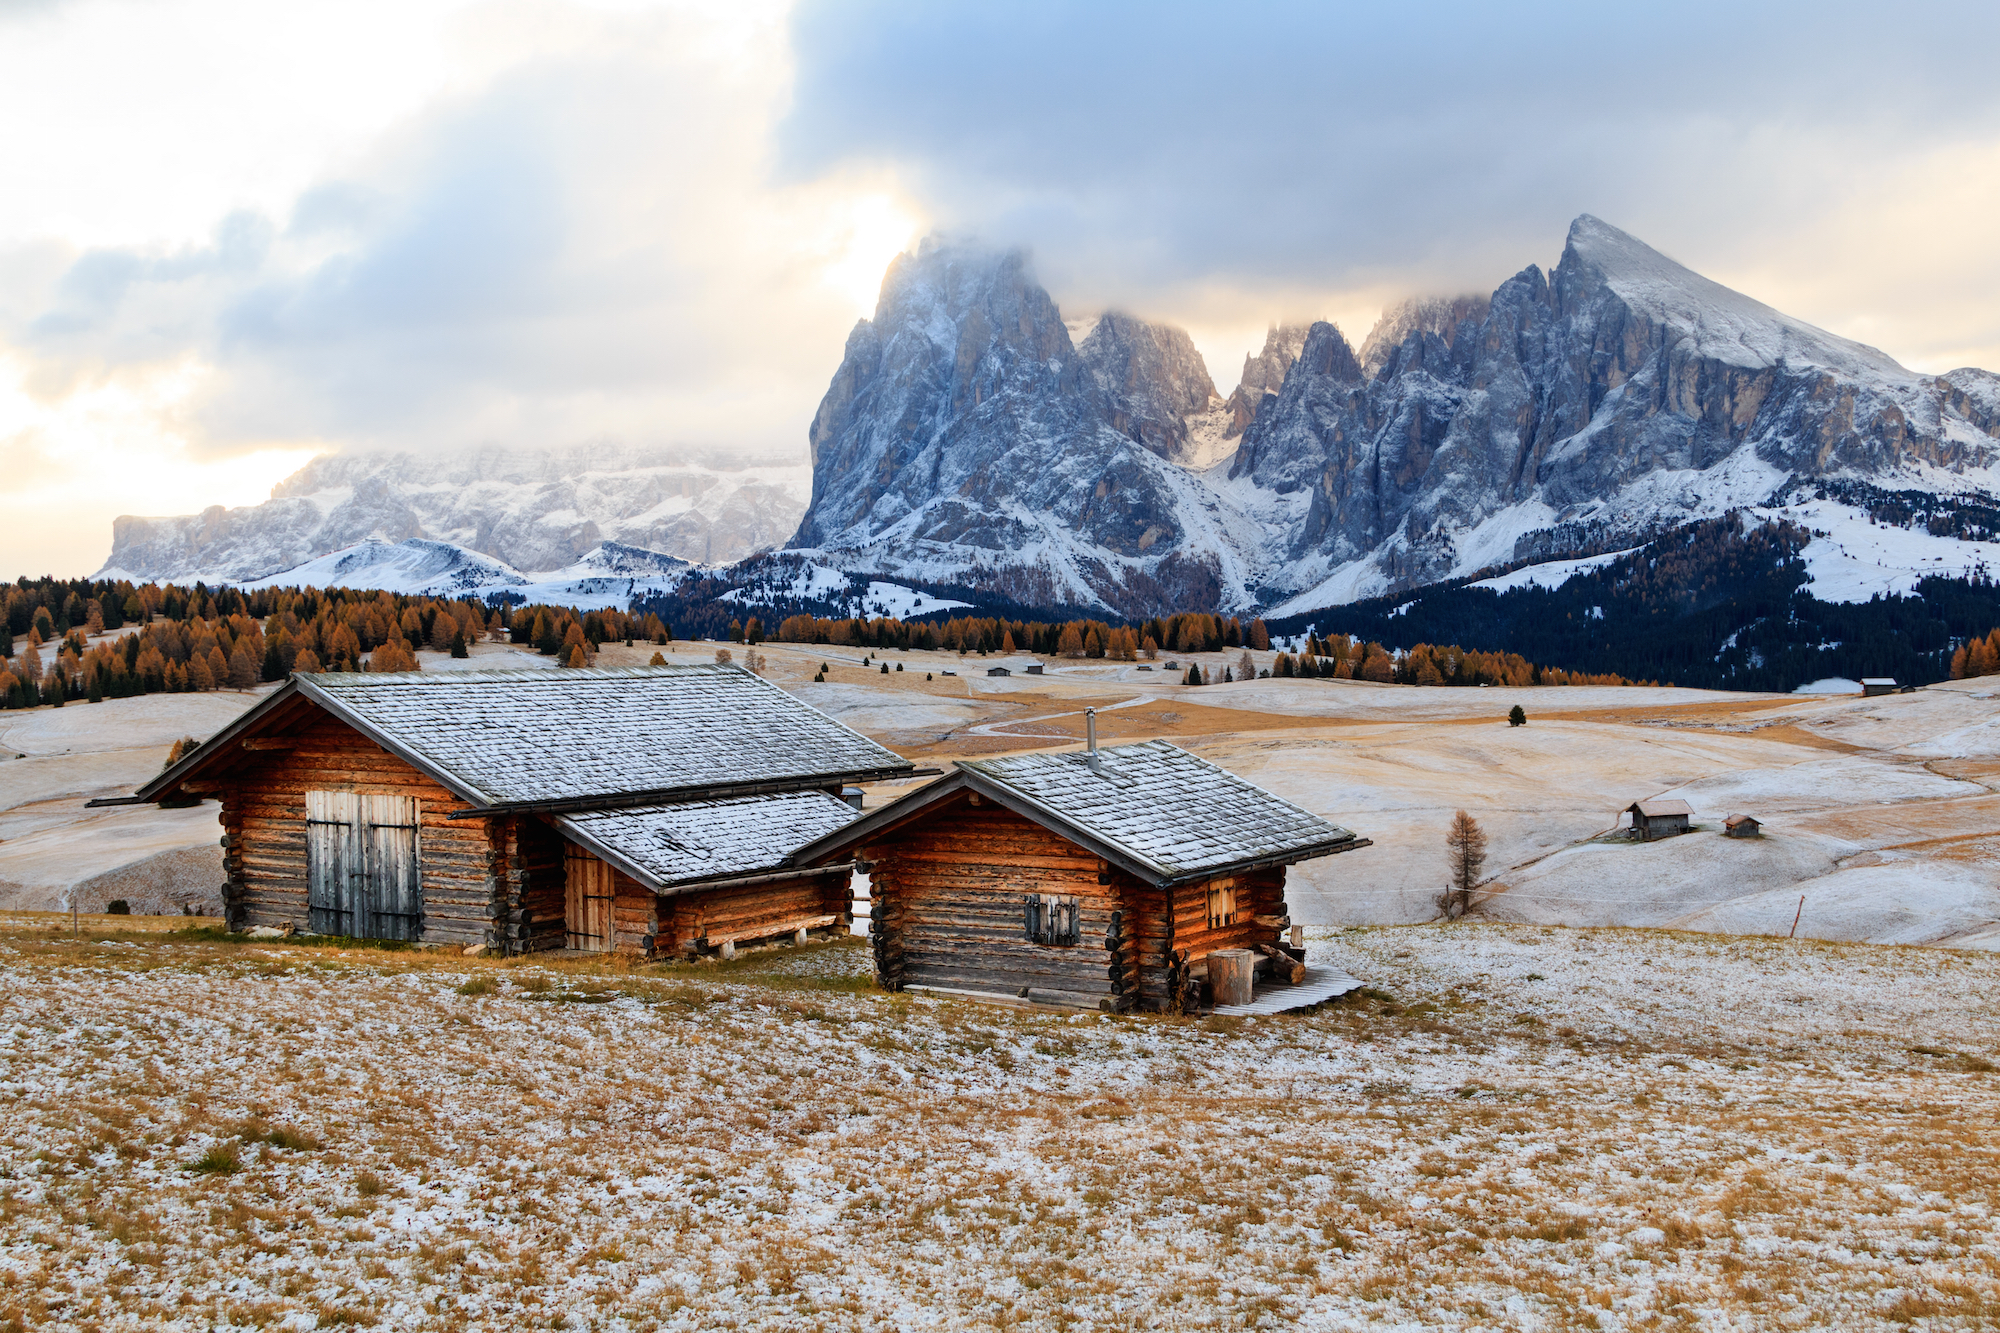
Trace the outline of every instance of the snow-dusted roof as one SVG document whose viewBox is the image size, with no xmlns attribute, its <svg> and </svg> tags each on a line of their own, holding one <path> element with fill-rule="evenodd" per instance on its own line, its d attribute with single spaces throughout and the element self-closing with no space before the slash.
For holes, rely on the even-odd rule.
<svg viewBox="0 0 2000 1333">
<path fill-rule="evenodd" d="M 1641 817 L 1650 818 L 1676 816 L 1692 816 L 1691 807 L 1684 800 L 1655 798 L 1635 802 L 1627 810 L 1636 811 Z"/>
<path fill-rule="evenodd" d="M 814 779 L 910 767 L 907 761 L 742 668 L 717 664 L 634 668 L 397 673 L 328 673 L 295 678 L 301 693 L 440 775 L 481 804 L 542 802 Z"/>
<path fill-rule="evenodd" d="M 655 890 L 724 877 L 776 869 L 798 847 L 835 831 L 859 817 L 853 807 L 824 791 L 808 791 L 576 813 L 555 820 L 565 834 Z"/>
<path fill-rule="evenodd" d="M 1158 882 L 1184 879 L 1249 863 L 1301 859 L 1356 840 L 1354 834 L 1164 740 L 1098 749 L 1095 768 L 1085 752 L 1037 753 L 958 762 L 961 771 L 996 798 L 1103 850 L 1110 858 Z"/>
</svg>

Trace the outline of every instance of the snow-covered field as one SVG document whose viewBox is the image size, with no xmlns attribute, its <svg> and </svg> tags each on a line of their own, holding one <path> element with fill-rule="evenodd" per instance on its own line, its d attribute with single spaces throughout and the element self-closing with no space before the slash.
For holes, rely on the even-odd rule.
<svg viewBox="0 0 2000 1333">
<path fill-rule="evenodd" d="M 1461 925 L 1341 931 L 1311 946 L 1373 988 L 1322 1012 L 1255 1021 L 1073 1017 L 886 996 L 862 984 L 863 946 L 760 953 L 708 970 L 622 970 L 576 960 L 519 966 L 408 952 L 0 934 L 0 1325 L 41 1329 L 872 1329 L 1989 1327 L 2000 1318 L 2000 1150 L 1989 1130 L 2000 1110 L 2000 960 L 1981 954 L 1619 931 Z"/>
</svg>

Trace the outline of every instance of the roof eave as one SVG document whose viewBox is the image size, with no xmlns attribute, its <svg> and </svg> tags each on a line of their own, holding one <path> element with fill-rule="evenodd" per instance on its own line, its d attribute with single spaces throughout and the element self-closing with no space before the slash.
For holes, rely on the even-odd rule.
<svg viewBox="0 0 2000 1333">
<path fill-rule="evenodd" d="M 524 801 L 496 801 L 477 803 L 474 808 L 449 812 L 449 819 L 473 819 L 518 814 L 560 815 L 706 800 L 822 789 L 837 783 L 901 780 L 939 770 L 920 770 L 906 762 L 900 766 L 872 769 L 854 769 L 735 784 L 712 784 Z"/>
<path fill-rule="evenodd" d="M 298 679 L 294 677 L 265 698 L 259 701 L 190 753 L 138 788 L 133 797 L 133 803 L 152 803 L 197 774 L 226 753 L 228 745 L 263 723 L 266 717 L 285 701 L 298 695 Z"/>
<path fill-rule="evenodd" d="M 958 770 L 901 797 L 795 850 L 786 860 L 789 865 L 805 865 L 828 856 L 839 854 L 868 838 L 877 836 L 915 817 L 931 806 L 964 789 L 964 769 Z"/>
</svg>

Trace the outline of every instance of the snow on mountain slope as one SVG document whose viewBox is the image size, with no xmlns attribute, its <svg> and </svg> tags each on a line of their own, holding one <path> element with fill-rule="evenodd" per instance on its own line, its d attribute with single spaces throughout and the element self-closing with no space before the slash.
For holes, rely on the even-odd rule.
<svg viewBox="0 0 2000 1333">
<path fill-rule="evenodd" d="M 1773 501 L 1796 480 L 1850 478 L 1890 487 L 1993 493 L 2000 448 L 2000 380 L 1980 370 L 1921 377 L 1880 352 L 1822 331 L 1704 278 L 1602 221 L 1585 215 L 1572 225 L 1560 264 L 1547 276 L 1531 265 L 1484 302 L 1414 303 L 1386 314 L 1360 365 L 1332 325 L 1316 325 L 1275 400 L 1253 422 L 1229 468 L 1231 478 L 1277 494 L 1310 496 L 1304 516 L 1261 590 L 1288 611 L 1332 605 L 1364 589 L 1396 591 L 1585 545 L 1632 544 L 1654 530 Z"/>
<path fill-rule="evenodd" d="M 1601 568 L 1631 553 L 1631 549 L 1576 559 L 1549 562 L 1523 567 L 1504 575 L 1475 582 L 1467 586 L 1503 592 L 1525 587 L 1556 588 L 1577 575 Z"/>
<path fill-rule="evenodd" d="M 279 484 L 263 504 L 169 518 L 119 517 L 114 523 L 114 545 L 107 564 L 143 578 L 241 581 L 278 574 L 375 536 L 393 542 L 411 537 L 446 541 L 522 570 L 559 570 L 609 540 L 700 562 L 725 562 L 783 542 L 804 510 L 810 479 L 803 465 L 727 466 L 698 461 L 667 451 L 630 449 L 608 444 L 563 450 L 468 450 L 421 456 L 403 453 L 322 456 Z"/>
<path fill-rule="evenodd" d="M 1257 530 L 1174 459 L 1190 457 L 1185 414 L 1217 410 L 1213 385 L 1186 334 L 1108 315 L 1077 345 L 1050 296 L 1030 276 L 1025 256 L 932 237 L 891 264 L 874 317 L 857 324 L 812 426 L 814 497 L 791 547 L 850 570 L 901 580 L 961 583 L 1032 605 L 1096 604 L 1136 613 L 1163 605 L 1240 605 L 1261 562 L 1242 535 Z"/>
<path fill-rule="evenodd" d="M 763 580 L 722 593 L 718 600 L 747 606 L 823 602 L 839 607 L 838 616 L 901 619 L 968 607 L 966 602 L 938 597 L 896 583 L 873 580 L 857 591 L 847 575 L 827 565 L 806 561 L 799 564 L 793 577 L 779 581 Z"/>
<path fill-rule="evenodd" d="M 450 543 L 416 538 L 394 543 L 372 538 L 258 580 L 206 579 L 213 583 L 230 583 L 246 591 L 266 587 L 335 587 L 389 591 L 408 595 L 482 599 L 499 591 L 537 602 L 587 609 L 626 608 L 635 596 L 673 589 L 692 565 L 672 557 L 608 543 L 563 570 L 531 577 L 498 561 Z M 104 577 L 133 577 L 124 571 L 111 570 Z"/>
<path fill-rule="evenodd" d="M 1878 524 L 1860 509 L 1830 501 L 1813 501 L 1752 511 L 1762 517 L 1788 519 L 1815 532 L 1802 554 L 1809 575 L 1804 589 L 1823 602 L 1862 603 L 1877 595 L 1914 595 L 1920 579 L 1929 576 L 1956 578 L 1991 575 L 2000 568 L 2000 544 L 1935 536 L 1927 532 Z"/>
</svg>

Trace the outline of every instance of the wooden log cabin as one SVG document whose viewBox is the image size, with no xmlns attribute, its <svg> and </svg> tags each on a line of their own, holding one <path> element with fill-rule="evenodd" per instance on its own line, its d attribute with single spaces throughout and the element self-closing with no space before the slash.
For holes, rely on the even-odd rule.
<svg viewBox="0 0 2000 1333">
<path fill-rule="evenodd" d="M 1285 945 L 1287 866 L 1372 845 L 1363 839 L 1167 742 L 1153 742 L 1077 752 L 1027 754 L 958 762 L 954 773 L 800 848 L 797 865 L 864 861 L 870 869 L 871 937 L 879 985 L 1098 1009 L 1193 1012 L 1208 1003 L 1206 957 L 1219 949 L 1252 949 L 1261 968 L 1295 976 L 1303 952 Z"/>
<path fill-rule="evenodd" d="M 699 665 L 620 669 L 558 669 L 296 676 L 124 802 L 220 801 L 226 863 L 225 906 L 229 928 L 288 927 L 306 933 L 486 947 L 509 954 L 560 947 L 658 957 L 688 955 L 740 943 L 846 928 L 851 908 L 851 865 L 831 858 L 807 867 L 788 864 L 789 853 L 859 817 L 841 795 L 846 784 L 911 775 L 912 764 L 739 667 Z"/>
</svg>

